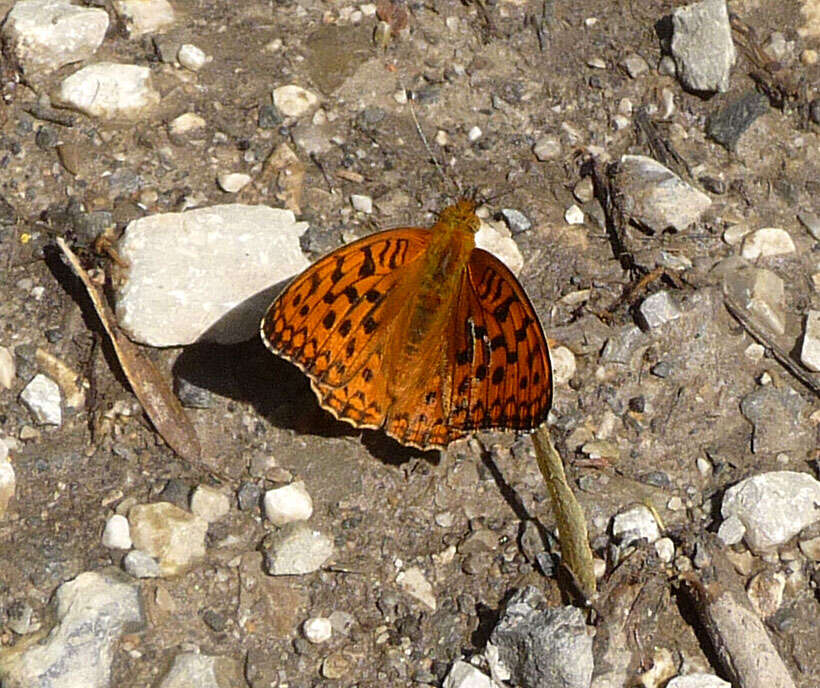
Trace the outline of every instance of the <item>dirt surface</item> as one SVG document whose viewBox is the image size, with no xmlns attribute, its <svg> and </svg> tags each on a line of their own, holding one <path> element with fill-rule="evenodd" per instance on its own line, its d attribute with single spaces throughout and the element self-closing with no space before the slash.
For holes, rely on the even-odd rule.
<svg viewBox="0 0 820 688">
<path fill-rule="evenodd" d="M 410 29 L 381 49 L 373 44 L 374 17 L 355 24 L 338 19 L 344 5 L 309 0 L 231 3 L 176 1 L 179 18 L 164 40 L 197 44 L 214 59 L 196 74 L 159 62 L 151 40 L 130 39 L 114 25 L 95 58 L 149 65 L 162 97 L 159 109 L 135 124 L 111 124 L 77 116 L 73 128 L 38 120 L 26 113 L 39 95 L 21 83 L 12 89 L 0 132 L 0 192 L 9 205 L 0 219 L 0 344 L 14 349 L 18 373 L 11 390 L 0 390 L 0 433 L 20 440 L 11 458 L 17 475 L 16 498 L 0 528 L 0 643 L 18 642 L 2 617 L 15 603 L 26 602 L 45 623 L 54 588 L 82 572 L 120 563 L 121 555 L 99 543 L 104 522 L 119 502 L 172 501 L 184 506 L 190 489 L 213 478 L 176 458 L 142 416 L 80 288 L 52 249 L 55 236 L 68 236 L 88 263 L 107 264 L 71 226 L 69 200 L 112 213 L 118 228 L 140 215 L 232 201 L 213 181 L 221 169 L 258 174 L 260 163 L 282 142 L 290 143 L 306 166 L 301 218 L 309 221 L 312 256 L 381 227 L 426 225 L 458 192 L 440 176 L 416 131 L 410 108 L 393 96 L 409 89 L 421 127 L 451 177 L 489 199 L 489 211 L 518 208 L 533 224 L 515 239 L 526 260 L 520 277 L 553 344 L 567 346 L 576 354 L 577 370 L 569 384 L 555 387 L 553 431 L 586 514 L 595 553 L 607 559 L 609 518 L 624 507 L 651 500 L 676 543 L 688 532 L 717 529 L 722 491 L 745 476 L 785 468 L 813 473 L 813 455 L 752 454 L 751 427 L 738 406 L 764 373 L 796 389 L 816 410 L 818 401 L 770 357 L 755 361 L 743 355 L 752 340 L 727 311 L 707 271 L 737 250 L 721 240 L 723 229 L 738 222 L 787 228 L 798 245 L 798 253 L 766 263 L 786 280 L 789 333 L 797 347 L 804 313 L 820 304 L 810 276 L 818 271 L 819 247 L 794 217 L 799 209 L 818 211 L 818 131 L 796 99 L 782 111 L 770 107 L 730 153 L 706 137 L 703 123 L 718 107 L 755 86 L 742 50 L 727 94 L 702 99 L 656 71 L 661 51 L 654 24 L 672 9 L 669 3 L 441 2 L 411 5 Z M 554 531 L 554 522 L 529 438 L 484 432 L 439 454 L 405 449 L 377 432 L 358 432 L 320 410 L 303 375 L 253 341 L 239 346 L 147 351 L 167 377 L 184 377 L 209 390 L 210 409 L 188 409 L 203 445 L 204 461 L 232 478 L 232 495 L 247 481 L 267 489 L 279 483 L 248 473 L 252 460 L 268 457 L 306 484 L 316 508 L 310 525 L 331 535 L 338 551 L 333 567 L 301 577 L 272 578 L 262 573 L 260 544 L 271 529 L 258 507 L 241 511 L 235 498 L 229 516 L 209 526 L 207 559 L 182 577 L 141 582 L 151 622 L 116 651 L 112 686 L 152 686 L 183 647 L 237 659 L 254 686 L 323 685 L 322 661 L 335 655 L 344 686 L 438 685 L 453 660 L 482 651 L 506 596 L 528 582 L 542 587 L 557 605 L 562 591 L 535 563 L 527 520 Z M 587 203 L 584 226 L 563 222 L 588 147 L 599 146 L 615 161 L 623 153 L 651 154 L 636 126 L 612 127 L 621 100 L 660 105 L 661 88 L 673 90 L 677 110 L 657 128 L 697 175 L 726 182 L 702 221 L 687 233 L 682 252 L 693 264 L 676 294 L 684 314 L 674 327 L 652 333 L 642 355 L 624 365 L 601 362 L 602 345 L 634 320 L 629 307 L 616 307 L 610 320 L 600 318 L 635 278 L 615 260 L 596 202 Z M 630 583 L 647 582 L 650 602 L 623 649 L 634 676 L 651 665 L 655 647 L 669 647 L 676 662 L 720 673 L 691 611 L 671 584 L 675 567 L 654 561 Z M 816 686 L 820 668 L 816 624 L 820 615 L 810 560 L 767 628 L 800 688 Z M 17 396 L 37 369 L 36 348 L 50 352 L 90 381 L 87 403 L 54 428 L 36 425 Z M 790 71 L 816 88 L 820 68 L 801 64 L 800 18 L 798 2 L 734 2 L 731 8 L 764 39 L 777 30 L 794 42 Z M 328 120 L 258 127 L 259 106 L 270 104 L 271 88 L 292 83 L 318 92 Z M 310 645 L 299 632 L 305 618 L 350 612 L 353 626 L 322 645 Z M 209 132 L 201 144 L 169 142 L 165 123 L 190 110 L 204 116 Z M 396 587 L 397 572 L 418 565 L 433 586 L 438 608 L 431 610 Z M 580 444 L 601 434 L 619 449 L 603 466 L 581 462 Z M 78 175 L 62 167 L 42 128 L 80 147 Z M 539 162 L 531 147 L 545 133 L 560 139 L 563 153 L 555 160 Z M 644 57 L 651 69 L 634 80 L 618 64 L 632 52 Z M 350 193 L 371 195 L 377 210 L 370 218 L 350 211 Z M 753 558 L 749 573 L 783 570 L 788 557 Z M 674 373 L 663 379 L 648 373 L 659 360 L 669 362 Z M 592 291 L 584 303 L 560 299 L 585 288 Z M 46 91 L 75 68 L 66 67 L 41 88 Z M 486 530 L 482 545 L 464 545 L 472 533 Z M 298 142 L 308 137 L 317 143 L 312 158 Z M 337 176 L 339 169 L 361 174 L 361 183 Z M 606 70 L 586 66 L 593 56 L 605 60 Z M 467 132 L 476 125 L 483 134 L 471 144 Z M 713 465 L 707 475 L 698 470 L 699 457 Z M 445 147 L 434 142 L 439 129 L 448 135 Z"/>
</svg>

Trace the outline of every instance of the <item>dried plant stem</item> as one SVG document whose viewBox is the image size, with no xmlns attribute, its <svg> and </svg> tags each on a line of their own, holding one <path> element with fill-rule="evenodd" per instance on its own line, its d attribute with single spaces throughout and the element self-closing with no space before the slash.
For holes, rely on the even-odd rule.
<svg viewBox="0 0 820 688">
<path fill-rule="evenodd" d="M 581 591 L 587 599 L 591 599 L 596 589 L 592 552 L 589 546 L 588 537 L 584 513 L 566 479 L 562 460 L 552 443 L 548 428 L 543 424 L 534 432 L 533 439 L 538 465 L 549 490 L 560 536 L 560 543 L 563 561 L 574 577 Z"/>
</svg>

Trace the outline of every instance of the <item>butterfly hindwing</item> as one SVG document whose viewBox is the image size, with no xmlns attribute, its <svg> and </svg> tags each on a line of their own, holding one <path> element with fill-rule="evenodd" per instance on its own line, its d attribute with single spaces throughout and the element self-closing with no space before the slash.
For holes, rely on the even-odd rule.
<svg viewBox="0 0 820 688">
<path fill-rule="evenodd" d="M 520 429 L 534 429 L 545 419 L 551 405 L 552 389 L 552 376 L 547 344 L 541 325 L 529 299 L 513 274 L 494 256 L 480 249 L 474 249 L 472 253 L 460 287 L 450 340 L 453 348 L 450 359 L 453 363 L 449 423 L 466 430 L 492 427 Z"/>
</svg>

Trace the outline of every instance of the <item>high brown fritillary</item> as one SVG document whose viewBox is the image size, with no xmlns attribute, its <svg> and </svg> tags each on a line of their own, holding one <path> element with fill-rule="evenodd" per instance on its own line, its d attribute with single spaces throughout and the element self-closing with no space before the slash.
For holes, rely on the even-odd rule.
<svg viewBox="0 0 820 688">
<path fill-rule="evenodd" d="M 480 225 L 474 200 L 461 200 L 442 211 L 433 228 L 399 228 L 376 233 L 331 252 L 294 279 L 269 308 L 261 323 L 261 335 L 269 350 L 291 361 L 308 375 L 320 404 L 336 417 L 360 428 L 380 428 L 403 444 L 425 449 L 440 448 L 478 428 L 534 429 L 546 418 L 552 399 L 552 375 L 547 343 L 536 313 L 518 280 L 495 256 L 475 246 L 474 235 Z"/>
</svg>

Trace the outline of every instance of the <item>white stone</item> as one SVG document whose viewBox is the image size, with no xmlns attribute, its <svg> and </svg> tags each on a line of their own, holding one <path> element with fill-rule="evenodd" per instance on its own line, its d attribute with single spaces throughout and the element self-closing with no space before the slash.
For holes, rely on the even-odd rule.
<svg viewBox="0 0 820 688">
<path fill-rule="evenodd" d="M 118 293 L 116 312 L 120 324 L 135 341 L 154 346 L 177 346 L 190 344 L 200 339 L 225 344 L 247 340 L 257 332 L 261 317 L 273 298 L 276 285 L 305 269 L 309 263 L 302 253 L 298 238 L 308 226 L 306 222 L 296 222 L 292 211 L 261 206 L 230 204 L 178 213 L 163 213 L 139 219 L 129 224 L 119 246 L 119 253 L 130 266 Z"/>
<path fill-rule="evenodd" d="M 511 237 L 509 231 L 504 223 L 486 222 L 482 220 L 481 225 L 475 235 L 476 246 L 493 254 L 507 266 L 516 276 L 523 267 L 524 261 L 523 256 L 515 241 Z"/>
<path fill-rule="evenodd" d="M 416 567 L 411 567 L 406 570 L 399 573 L 396 578 L 397 585 L 405 592 L 434 611 L 436 610 L 436 600 L 432 586 L 426 578 L 420 568 Z"/>
<path fill-rule="evenodd" d="M 673 560 L 675 552 L 674 542 L 669 537 L 664 537 L 657 540 L 654 544 L 655 550 L 660 560 L 665 563 L 669 563 Z"/>
<path fill-rule="evenodd" d="M 130 549 L 132 544 L 130 533 L 130 527 L 126 517 L 119 514 L 113 514 L 107 521 L 102 536 L 102 542 L 103 546 L 115 549 Z"/>
<path fill-rule="evenodd" d="M 765 347 L 758 343 L 752 342 L 744 351 L 744 356 L 752 362 L 757 363 L 761 361 L 765 354 Z"/>
<path fill-rule="evenodd" d="M 712 674 L 700 673 L 693 673 L 684 676 L 680 676 L 673 678 L 666 684 L 666 688 L 731 688 L 731 684 Z"/>
<path fill-rule="evenodd" d="M 313 505 L 311 497 L 302 481 L 298 481 L 285 486 L 266 491 L 263 501 L 266 516 L 273 524 L 278 526 L 297 521 L 304 521 L 310 518 L 313 512 Z"/>
<path fill-rule="evenodd" d="M 638 310 L 640 323 L 644 329 L 648 330 L 657 328 L 669 322 L 678 319 L 681 315 L 681 311 L 667 290 L 662 290 L 644 299 Z"/>
<path fill-rule="evenodd" d="M 107 688 L 110 684 L 110 673 L 113 655 L 121 635 L 125 630 L 141 628 L 144 622 L 138 588 L 130 582 L 124 582 L 124 575 L 85 572 L 59 587 L 55 596 L 57 622 L 48 635 L 35 642 L 17 644 L 14 653 L 4 653 L 2 660 L 2 683 L 9 688 L 24 687 Z"/>
<path fill-rule="evenodd" d="M 90 58 L 102 43 L 109 24 L 109 18 L 104 9 L 89 8 L 71 4 L 68 0 L 22 0 L 17 2 L 8 14 L 2 29 L 2 36 L 7 47 L 25 75 L 29 77 L 40 72 L 50 73 L 65 65 Z"/>
<path fill-rule="evenodd" d="M 561 156 L 562 150 L 560 141 L 555 136 L 543 136 L 537 140 L 533 147 L 533 153 L 539 161 L 546 161 L 558 159 Z"/>
<path fill-rule="evenodd" d="M 180 115 L 170 122 L 169 127 L 169 134 L 173 137 L 183 137 L 197 131 L 205 128 L 206 124 L 206 119 L 195 113 L 189 112 Z"/>
<path fill-rule="evenodd" d="M 199 71 L 208 61 L 208 56 L 198 46 L 187 43 L 180 46 L 177 56 L 177 59 L 182 66 L 194 72 Z"/>
<path fill-rule="evenodd" d="M 253 180 L 250 175 L 243 173 L 220 172 L 217 177 L 217 183 L 222 190 L 228 193 L 237 193 Z"/>
<path fill-rule="evenodd" d="M 473 143 L 480 139 L 483 134 L 482 130 L 477 126 L 473 126 L 468 132 L 467 136 L 469 141 Z"/>
<path fill-rule="evenodd" d="M 158 104 L 160 100 L 160 94 L 152 87 L 149 67 L 107 62 L 102 62 L 82 68 L 62 81 L 53 99 L 56 104 L 77 110 L 90 116 L 108 119 L 131 119 L 144 116 L 145 112 Z"/>
<path fill-rule="evenodd" d="M 0 454 L 0 522 L 4 518 L 9 502 L 15 493 L 16 485 L 16 479 L 13 467 L 7 457 Z"/>
<path fill-rule="evenodd" d="M 355 210 L 368 214 L 372 213 L 373 209 L 373 201 L 371 197 L 366 195 L 352 194 L 350 197 L 351 204 Z"/>
<path fill-rule="evenodd" d="M 624 546 L 631 544 L 641 539 L 645 539 L 651 544 L 658 540 L 661 536 L 657 521 L 651 511 L 646 506 L 638 505 L 618 514 L 613 517 L 612 528 L 613 537 Z"/>
<path fill-rule="evenodd" d="M 816 310 L 810 310 L 807 314 L 805 324 L 801 354 L 801 361 L 806 367 L 815 372 L 820 372 L 820 311 Z"/>
<path fill-rule="evenodd" d="M 167 502 L 132 506 L 128 516 L 134 547 L 156 558 L 163 576 L 172 576 L 182 573 L 205 555 L 205 538 L 209 524 L 203 519 Z"/>
<path fill-rule="evenodd" d="M 728 489 L 724 496 L 721 512 L 725 519 L 734 516 L 740 520 L 745 528 L 745 541 L 756 552 L 765 553 L 786 542 L 804 528 L 820 520 L 820 483 L 809 474 L 789 471 L 778 471 L 757 475 L 746 479 Z"/>
<path fill-rule="evenodd" d="M 442 683 L 442 688 L 500 688 L 499 684 L 495 682 L 488 676 L 475 667 L 468 663 L 463 661 L 456 661 L 453 665 Z"/>
<path fill-rule="evenodd" d="M 796 249 L 792 239 L 788 232 L 779 228 L 770 227 L 759 229 L 745 236 L 742 243 L 741 254 L 744 259 L 752 261 L 762 257 L 767 257 L 794 253 Z"/>
<path fill-rule="evenodd" d="M 21 400 L 31 411 L 38 423 L 48 425 L 60 426 L 62 421 L 61 406 L 61 396 L 58 384 L 44 374 L 37 374 L 24 389 L 20 396 Z"/>
<path fill-rule="evenodd" d="M 574 353 L 566 347 L 561 346 L 550 350 L 550 357 L 552 364 L 553 379 L 556 385 L 563 385 L 568 383 L 572 378 L 576 371 L 576 361 Z"/>
<path fill-rule="evenodd" d="M 272 575 L 302 575 L 318 570 L 334 555 L 335 549 L 331 540 L 324 533 L 312 529 L 303 522 L 295 522 L 285 525 L 273 540 L 266 559 L 267 570 Z"/>
<path fill-rule="evenodd" d="M 276 88 L 273 92 L 273 100 L 274 104 L 281 114 L 287 117 L 292 117 L 297 118 L 311 111 L 318 105 L 319 101 L 318 96 L 311 92 L 297 85 L 287 85 Z"/>
<path fill-rule="evenodd" d="M 306 620 L 303 625 L 302 631 L 306 639 L 312 643 L 316 644 L 320 644 L 330 640 L 332 633 L 332 625 L 330 619 L 323 617 L 313 617 Z"/>
<path fill-rule="evenodd" d="M 579 225 L 584 223 L 584 214 L 582 209 L 573 203 L 572 205 L 567 208 L 564 214 L 565 222 L 570 225 Z"/>
<path fill-rule="evenodd" d="M 114 0 L 114 8 L 118 15 L 124 19 L 130 36 L 137 37 L 150 33 L 160 33 L 175 21 L 175 15 L 172 5 L 166 0 Z"/>
<path fill-rule="evenodd" d="M 13 383 L 16 372 L 16 367 L 13 354 L 7 347 L 0 346 L 0 388 L 10 389 Z"/>
<path fill-rule="evenodd" d="M 194 491 L 190 499 L 190 504 L 191 512 L 197 516 L 208 522 L 214 522 L 219 520 L 228 514 L 230 510 L 230 498 L 223 492 L 213 487 L 205 485 L 199 485 Z"/>
<path fill-rule="evenodd" d="M 736 515 L 732 515 L 723 521 L 719 527 L 717 535 L 725 545 L 730 546 L 739 543 L 747 531 L 742 521 Z"/>
</svg>

